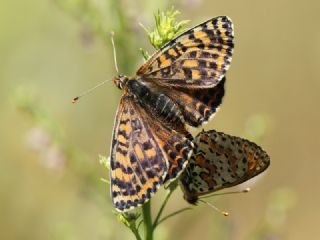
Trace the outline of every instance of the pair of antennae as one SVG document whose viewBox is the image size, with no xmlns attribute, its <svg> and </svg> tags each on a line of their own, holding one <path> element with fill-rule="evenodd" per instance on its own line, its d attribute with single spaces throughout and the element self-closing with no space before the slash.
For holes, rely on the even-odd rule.
<svg viewBox="0 0 320 240">
<path fill-rule="evenodd" d="M 110 80 L 105 80 L 97 85 L 85 91 L 81 94 L 80 95 L 75 97 L 72 99 L 72 103 L 76 103 L 80 98 L 88 94 L 94 90 L 107 82 L 112 81 Z M 114 40 L 114 31 L 110 32 L 112 45 L 113 49 L 114 61 L 114 63 L 117 74 L 119 74 L 119 72 L 117 62 L 117 58 L 115 45 Z"/>
</svg>

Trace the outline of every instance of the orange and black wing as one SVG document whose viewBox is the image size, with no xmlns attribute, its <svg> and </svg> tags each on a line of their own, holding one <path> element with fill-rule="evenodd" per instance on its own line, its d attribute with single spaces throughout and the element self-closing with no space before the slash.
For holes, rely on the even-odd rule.
<svg viewBox="0 0 320 240">
<path fill-rule="evenodd" d="M 209 20 L 183 33 L 179 36 L 169 42 L 153 55 L 137 72 L 137 76 L 149 81 L 154 81 L 160 85 L 191 88 L 208 88 L 216 86 L 221 80 L 229 67 L 231 60 L 234 43 L 233 42 L 233 25 L 230 19 L 225 16 L 221 16 Z"/>
<path fill-rule="evenodd" d="M 200 196 L 226 188 L 234 186 L 244 182 L 254 177 L 267 169 L 270 163 L 270 159 L 267 153 L 260 147 L 254 143 L 244 139 L 213 130 L 206 132 L 204 131 L 198 134 L 195 139 L 195 148 L 193 153 L 185 170 L 180 177 L 181 186 L 184 193 L 184 197 L 190 204 L 195 204 Z"/>
<path fill-rule="evenodd" d="M 175 177 L 185 166 L 192 151 L 192 143 L 182 134 L 168 128 L 146 113 L 145 111 L 133 97 L 129 96 L 124 96 L 121 100 L 116 117 L 112 139 L 111 154 L 111 171 L 110 175 L 111 183 L 111 192 L 113 204 L 118 211 L 126 211 L 134 208 L 149 200 L 161 185 L 167 180 Z"/>
<path fill-rule="evenodd" d="M 197 127 L 206 122 L 210 120 L 215 114 L 218 110 L 223 98 L 225 91 L 224 85 L 225 83 L 225 76 L 218 84 L 218 85 L 212 88 L 198 89 L 176 88 L 172 88 L 163 91 L 172 99 L 177 103 L 181 110 L 184 119 L 190 126 Z"/>
</svg>

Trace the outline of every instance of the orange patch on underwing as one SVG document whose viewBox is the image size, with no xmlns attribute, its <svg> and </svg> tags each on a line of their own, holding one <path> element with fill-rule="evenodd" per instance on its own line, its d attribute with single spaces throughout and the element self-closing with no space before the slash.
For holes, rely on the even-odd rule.
<svg viewBox="0 0 320 240">
<path fill-rule="evenodd" d="M 177 50 L 179 54 L 182 54 L 182 48 L 180 46 L 176 46 L 176 50 Z"/>
<path fill-rule="evenodd" d="M 128 136 L 129 134 L 132 130 L 131 124 L 129 122 L 126 124 L 121 124 L 119 127 L 119 128 L 121 131 L 125 131 L 125 132 Z"/>
<path fill-rule="evenodd" d="M 227 55 L 226 50 L 227 49 L 222 48 L 220 52 L 218 53 L 219 55 L 218 60 L 217 58 L 216 64 L 217 68 L 216 71 L 220 71 L 223 63 L 225 62 L 224 57 Z"/>
<path fill-rule="evenodd" d="M 198 61 L 196 60 L 186 60 L 183 62 L 183 66 L 186 67 L 190 68 L 194 67 L 198 67 Z"/>
<path fill-rule="evenodd" d="M 249 171 L 254 171 L 256 167 L 257 163 L 254 158 L 254 156 L 253 152 L 249 149 L 245 149 L 246 155 L 247 155 L 248 163 L 249 167 L 248 165 Z"/>
<path fill-rule="evenodd" d="M 204 44 L 209 44 L 211 42 L 210 38 L 206 37 L 204 37 L 201 39 Z"/>
<path fill-rule="evenodd" d="M 199 165 L 200 166 L 204 169 L 206 169 L 207 173 L 202 173 L 202 177 L 205 182 L 210 186 L 208 187 L 214 187 L 214 183 L 212 177 L 215 171 L 216 171 L 216 167 L 213 165 L 207 163 L 205 157 L 201 154 L 202 155 L 197 155 L 196 160 L 196 161 Z"/>
<path fill-rule="evenodd" d="M 117 191 L 116 192 L 120 191 L 120 189 L 117 185 L 113 184 L 112 187 L 113 191 Z"/>
<path fill-rule="evenodd" d="M 146 155 L 150 158 L 152 158 L 156 156 L 156 151 L 153 149 L 150 149 L 146 150 Z"/>
<path fill-rule="evenodd" d="M 127 161 L 127 157 L 119 152 L 116 152 L 116 156 L 115 157 L 116 161 L 120 161 L 125 162 Z"/>
<path fill-rule="evenodd" d="M 224 30 L 220 31 L 220 36 L 224 38 L 225 36 L 226 38 L 226 33 L 225 35 L 226 31 L 227 30 Z"/>
<path fill-rule="evenodd" d="M 136 154 L 139 159 L 143 160 L 144 159 L 144 155 L 140 146 L 141 145 L 136 144 L 134 148 Z"/>
<path fill-rule="evenodd" d="M 115 174 L 115 177 L 121 180 L 126 182 L 130 182 L 131 180 L 130 176 L 128 174 L 124 174 L 124 172 L 119 168 L 118 168 L 114 170 Z"/>
<path fill-rule="evenodd" d="M 200 71 L 196 69 L 192 69 L 192 78 L 193 80 L 197 80 L 201 79 Z"/>
<path fill-rule="evenodd" d="M 143 74 L 147 69 L 149 65 L 148 64 L 145 64 L 138 70 L 137 74 L 140 75 L 138 74 Z"/>
<path fill-rule="evenodd" d="M 154 184 L 155 180 L 154 178 L 149 178 L 147 182 L 143 185 L 142 184 L 142 189 L 138 194 L 141 199 L 142 195 L 146 193 L 147 191 L 147 189 L 149 189 L 153 187 L 153 182 Z"/>
<path fill-rule="evenodd" d="M 193 99 L 189 96 L 183 93 L 177 96 L 184 102 L 185 103 L 186 103 L 187 106 L 185 107 L 190 110 L 192 109 L 187 105 L 188 104 L 192 104 Z"/>
<path fill-rule="evenodd" d="M 207 35 L 206 33 L 202 31 L 199 31 L 194 33 L 195 38 L 201 38 L 201 39 Z"/>
<path fill-rule="evenodd" d="M 127 140 L 123 135 L 119 135 L 118 137 L 118 141 L 125 144 L 127 141 Z"/>
<path fill-rule="evenodd" d="M 159 59 L 161 63 L 165 62 L 167 58 L 163 55 L 161 55 Z"/>
<path fill-rule="evenodd" d="M 172 62 L 171 59 L 167 59 L 163 54 L 161 57 L 160 55 L 160 64 L 161 62 L 160 66 L 161 68 L 166 67 L 170 65 L 171 65 Z"/>
<path fill-rule="evenodd" d="M 117 147 L 123 151 L 127 151 L 129 149 L 126 147 L 121 145 L 117 145 L 119 146 Z"/>
<path fill-rule="evenodd" d="M 168 53 L 173 56 L 177 56 L 177 54 L 175 50 L 173 49 L 169 49 Z"/>
</svg>

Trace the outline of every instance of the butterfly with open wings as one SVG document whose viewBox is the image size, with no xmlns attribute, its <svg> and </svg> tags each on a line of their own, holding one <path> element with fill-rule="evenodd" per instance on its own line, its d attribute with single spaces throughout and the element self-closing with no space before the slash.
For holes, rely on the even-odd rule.
<svg viewBox="0 0 320 240">
<path fill-rule="evenodd" d="M 166 182 L 171 182 L 179 176 L 185 167 L 193 151 L 192 135 L 187 131 L 187 125 L 197 127 L 207 121 L 213 116 L 221 102 L 224 92 L 225 74 L 230 65 L 233 48 L 233 26 L 231 20 L 225 16 L 221 16 L 209 20 L 183 33 L 166 44 L 161 48 L 139 69 L 134 77 L 119 76 L 114 78 L 115 85 L 123 91 L 115 120 L 111 148 L 111 168 L 110 172 L 112 201 L 116 209 L 121 212 L 129 210 L 141 205 L 150 199 L 153 194 Z"/>
</svg>

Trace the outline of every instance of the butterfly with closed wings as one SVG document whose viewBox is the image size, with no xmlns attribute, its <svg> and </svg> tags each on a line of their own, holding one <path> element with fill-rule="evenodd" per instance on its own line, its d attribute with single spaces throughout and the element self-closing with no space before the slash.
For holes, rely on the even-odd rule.
<svg viewBox="0 0 320 240">
<path fill-rule="evenodd" d="M 268 155 L 261 147 L 250 141 L 242 138 L 233 136 L 213 130 L 208 131 L 203 131 L 196 136 L 194 141 L 195 145 L 193 153 L 186 168 L 179 179 L 184 195 L 185 200 L 191 204 L 196 204 L 198 201 L 200 196 L 207 195 L 213 192 L 240 184 L 256 176 L 266 170 L 270 163 L 270 159 Z"/>
</svg>

